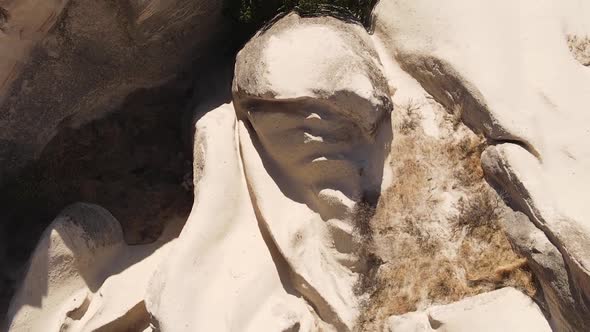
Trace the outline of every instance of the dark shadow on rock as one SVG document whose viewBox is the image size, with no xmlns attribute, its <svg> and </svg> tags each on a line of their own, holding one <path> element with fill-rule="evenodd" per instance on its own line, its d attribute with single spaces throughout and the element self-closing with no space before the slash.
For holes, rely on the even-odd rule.
<svg viewBox="0 0 590 332">
<path fill-rule="evenodd" d="M 92 293 L 96 293 L 108 277 L 118 274 L 150 255 L 165 242 L 160 240 L 156 243 L 138 246 L 128 246 L 123 239 L 123 235 L 119 222 L 106 210 L 99 206 L 85 203 L 76 203 L 65 208 L 45 231 L 34 251 L 19 293 L 11 304 L 8 315 L 8 326 L 23 306 L 40 307 L 45 296 L 59 296 L 59 288 L 82 282 Z M 53 290 L 54 294 L 49 294 L 49 286 Z"/>
<path fill-rule="evenodd" d="M 67 118 L 60 126 L 59 132 L 43 151 L 38 160 L 0 187 L 0 315 L 3 316 L 16 285 L 23 275 L 25 266 L 43 231 L 65 206 L 79 200 L 95 203 L 109 210 L 121 224 L 126 241 L 130 244 L 150 243 L 157 239 L 166 225 L 170 223 L 183 224 L 192 206 L 192 138 L 196 120 L 217 106 L 230 101 L 232 70 L 232 55 L 210 61 L 208 66 L 154 89 L 142 89 L 130 95 L 120 108 L 102 118 L 74 128 Z"/>
<path fill-rule="evenodd" d="M 339 191 L 351 200 L 359 202 L 368 199 L 375 204 L 378 200 L 383 174 L 383 165 L 389 153 L 389 148 L 392 137 L 392 129 L 389 121 L 391 109 L 387 109 L 380 118 L 375 119 L 373 128 L 362 128 L 355 107 L 372 107 L 369 101 L 348 92 L 338 92 L 326 99 L 307 97 L 289 99 L 255 98 L 234 96 L 234 105 L 238 118 L 244 122 L 266 170 L 273 179 L 283 194 L 294 201 L 305 204 L 311 209 L 319 213 L 324 220 L 345 217 L 335 208 L 326 207 L 319 197 L 322 189 L 331 189 Z M 307 134 L 314 136 L 321 137 L 322 141 L 309 141 Z M 326 158 L 318 163 L 317 158 Z M 391 104 L 385 103 L 385 107 L 391 107 Z"/>
</svg>

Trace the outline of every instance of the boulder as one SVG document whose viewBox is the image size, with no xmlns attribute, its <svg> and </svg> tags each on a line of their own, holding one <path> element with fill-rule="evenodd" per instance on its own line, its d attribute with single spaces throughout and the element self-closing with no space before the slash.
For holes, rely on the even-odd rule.
<svg viewBox="0 0 590 332">
<path fill-rule="evenodd" d="M 433 331 L 456 332 L 487 331 L 491 332 L 502 331 L 525 332 L 548 332 L 553 331 L 539 308 L 530 298 L 514 288 L 508 287 L 466 298 L 452 304 L 432 306 L 423 311 L 409 313 L 402 315 L 389 317 L 388 326 L 390 332 L 429 332 Z"/>
<path fill-rule="evenodd" d="M 340 205 L 363 199 L 363 193 L 375 201 L 379 193 L 383 170 L 383 162 L 392 136 L 389 122 L 392 106 L 389 87 L 383 75 L 381 64 L 369 35 L 361 25 L 348 23 L 329 17 L 302 18 L 295 14 L 289 14 L 252 38 L 238 54 L 232 91 L 234 104 L 238 118 L 248 123 L 256 137 L 259 152 L 266 164 L 273 163 L 279 185 L 288 195 L 315 208 L 326 218 L 333 215 Z M 307 188 L 296 184 L 302 182 L 310 186 L 321 177 L 327 182 L 315 187 L 323 189 L 327 186 L 334 190 L 310 195 L 296 188 Z M 356 159 L 357 165 L 341 162 L 346 159 Z M 336 207 L 326 200 L 340 202 Z M 314 167 L 309 167 L 315 159 Z"/>
</svg>

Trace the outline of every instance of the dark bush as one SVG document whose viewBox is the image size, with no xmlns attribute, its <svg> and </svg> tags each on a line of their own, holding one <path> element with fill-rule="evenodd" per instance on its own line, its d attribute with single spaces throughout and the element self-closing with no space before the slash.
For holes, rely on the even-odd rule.
<svg viewBox="0 0 590 332">
<path fill-rule="evenodd" d="M 362 24 L 367 28 L 370 23 L 370 19 L 371 11 L 378 0 L 225 0 L 225 14 L 231 18 L 238 27 L 235 31 L 241 35 L 237 37 L 245 40 L 277 15 L 295 11 L 304 16 L 314 16 L 327 15 L 336 17 L 344 20 L 357 22 Z"/>
</svg>

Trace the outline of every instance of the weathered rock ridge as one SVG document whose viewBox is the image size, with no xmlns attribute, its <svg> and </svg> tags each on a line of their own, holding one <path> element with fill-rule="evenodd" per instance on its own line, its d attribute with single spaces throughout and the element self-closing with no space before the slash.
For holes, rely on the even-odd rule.
<svg viewBox="0 0 590 332">
<path fill-rule="evenodd" d="M 121 222 L 99 205 L 77 203 L 64 209 L 42 234 L 7 315 L 8 331 L 198 331 L 482 331 L 585 331 L 590 329 L 590 226 L 584 203 L 590 181 L 586 171 L 590 166 L 588 115 L 583 111 L 590 102 L 590 75 L 579 39 L 590 34 L 590 5 L 578 0 L 448 2 L 381 0 L 374 9 L 372 34 L 357 24 L 330 17 L 302 17 L 296 13 L 284 15 L 257 33 L 236 56 L 232 86 L 219 85 L 231 102 L 216 95 L 190 102 L 193 161 L 193 206 L 185 222 L 163 220 L 155 242 L 129 245 Z M 54 1 L 32 11 L 38 3 L 33 0 L 5 5 L 10 15 L 1 27 L 0 36 L 15 49 L 0 60 L 0 130 L 0 181 L 38 157 L 49 140 L 65 127 L 75 127 L 102 116 L 134 89 L 159 85 L 208 52 L 202 51 L 222 34 L 221 3 L 177 0 L 116 2 Z M 203 76 L 200 85 L 217 86 L 214 78 Z M 86 24 L 91 13 L 98 19 Z"/>
<path fill-rule="evenodd" d="M 508 1 L 488 2 L 466 5 L 460 1 L 441 3 L 426 0 L 413 2 L 381 1 L 375 10 L 375 33 L 385 39 L 392 53 L 405 69 L 421 83 L 423 87 L 449 109 L 461 108 L 463 121 L 475 130 L 483 132 L 493 144 L 483 155 L 483 166 L 493 185 L 507 195 L 514 208 L 525 213 L 543 232 L 563 257 L 561 264 L 558 257 L 550 269 L 567 269 L 567 275 L 533 268 L 543 287 L 548 287 L 555 296 L 549 303 L 554 325 L 561 330 L 585 330 L 589 329 L 588 256 L 590 249 L 588 218 L 583 198 L 590 182 L 585 170 L 589 168 L 588 149 L 585 143 L 590 133 L 587 128 L 588 116 L 582 110 L 590 101 L 590 72 L 576 61 L 568 49 L 567 40 L 569 34 L 589 34 L 590 28 L 585 18 L 590 12 L 588 5 L 580 1 L 556 2 L 552 1 L 512 3 Z M 555 274 L 563 276 L 557 283 L 570 284 L 571 293 L 555 289 L 556 281 L 551 280 Z M 528 254 L 533 266 L 546 266 L 534 252 Z M 526 248 L 527 244 L 521 243 L 515 238 L 517 248 Z M 503 22 L 500 28 L 496 23 L 500 17 Z M 560 319 L 569 315 L 569 320 Z"/>
</svg>

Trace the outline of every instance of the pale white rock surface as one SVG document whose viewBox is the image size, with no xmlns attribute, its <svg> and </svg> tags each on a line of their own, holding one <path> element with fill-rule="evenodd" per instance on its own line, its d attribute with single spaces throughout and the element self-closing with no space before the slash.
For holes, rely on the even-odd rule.
<svg viewBox="0 0 590 332">
<path fill-rule="evenodd" d="M 0 21 L 0 142 L 0 183 L 4 181 L 31 161 L 37 159 L 45 145 L 64 127 L 75 127 L 115 111 L 128 95 L 137 90 L 158 86 L 172 79 L 182 70 L 198 59 L 214 54 L 223 47 L 214 47 L 226 42 L 225 34 L 229 27 L 221 13 L 223 5 L 220 0 L 122 0 L 111 3 L 91 0 L 3 0 L 0 5 L 8 15 Z"/>
<path fill-rule="evenodd" d="M 419 0 L 415 1 L 382 0 L 374 11 L 375 34 L 406 71 L 416 78 L 431 95 L 449 109 L 461 109 L 464 122 L 476 130 L 484 132 L 490 141 L 498 143 L 484 154 L 484 168 L 498 189 L 507 192 L 516 208 L 526 213 L 537 226 L 542 229 L 564 257 L 571 284 L 575 291 L 577 320 L 557 322 L 561 329 L 585 330 L 589 328 L 590 268 L 590 214 L 585 204 L 589 191 L 590 148 L 587 143 L 590 139 L 590 115 L 585 111 L 590 103 L 590 71 L 574 59 L 567 46 L 568 33 L 589 34 L 590 5 L 584 1 L 480 1 L 476 2 Z M 550 311 L 559 320 L 561 308 L 553 306 Z"/>
<path fill-rule="evenodd" d="M 370 37 L 361 26 L 342 22 L 334 18 L 302 18 L 293 13 L 254 37 L 238 55 L 233 86 L 234 104 L 224 104 L 197 121 L 194 148 L 195 203 L 186 224 L 178 238 L 168 243 L 130 247 L 123 242 L 119 225 L 109 213 L 95 206 L 74 206 L 75 210 L 100 211 L 99 216 L 81 218 L 82 228 L 66 217 L 59 217 L 45 233 L 33 258 L 29 273 L 12 305 L 14 309 L 10 330 L 81 330 L 119 327 L 138 319 L 144 324 L 149 320 L 160 331 L 280 331 L 294 329 L 302 331 L 353 330 L 364 294 L 354 291 L 360 276 L 366 269 L 360 236 L 355 226 L 354 214 L 357 203 L 375 204 L 381 190 L 385 163 L 392 135 L 390 92 Z M 35 288 L 34 280 L 49 273 L 48 290 Z M 292 63 L 299 77 L 282 77 Z M 294 62 L 292 54 L 296 49 L 301 51 Z M 54 261 L 44 266 L 46 256 Z M 322 52 L 308 52 L 321 46 Z"/>
<path fill-rule="evenodd" d="M 344 23 L 332 18 L 303 19 L 292 13 L 253 38 L 238 55 L 233 88 L 235 106 L 223 105 L 200 119 L 196 126 L 195 156 L 200 156 L 201 175 L 195 174 L 196 199 L 191 215 L 170 256 L 159 268 L 152 281 L 147 306 L 163 330 L 272 331 L 298 327 L 302 331 L 322 329 L 352 330 L 359 312 L 360 296 L 353 291 L 363 266 L 358 253 L 360 247 L 351 220 L 355 203 L 379 193 L 387 148 L 392 135 L 389 120 L 391 109 L 386 83 L 380 73 L 380 64 L 362 27 Z M 310 52 L 321 45 L 323 53 Z"/>
<path fill-rule="evenodd" d="M 289 268 L 260 224 L 250 196 L 241 161 L 235 113 L 231 104 L 226 104 L 212 111 L 199 120 L 196 126 L 195 155 L 200 156 L 195 169 L 201 169 L 195 184 L 196 190 L 195 203 L 185 227 L 164 262 L 158 268 L 150 284 L 147 301 L 148 311 L 155 316 L 162 331 L 238 331 L 285 330 L 298 326 L 304 331 L 317 331 L 320 325 L 312 308 L 286 284 L 290 279 Z"/>
<path fill-rule="evenodd" d="M 46 231 L 33 255 L 26 279 L 11 305 L 10 331 L 114 329 L 121 326 L 164 331 L 345 331 L 354 329 L 366 296 L 354 290 L 366 266 L 361 238 L 353 217 L 358 204 L 374 204 L 387 183 L 385 167 L 391 139 L 391 97 L 399 81 L 409 87 L 393 100 L 428 99 L 422 88 L 450 110 L 462 110 L 463 121 L 498 144 L 485 151 L 482 162 L 491 182 L 507 192 L 515 205 L 535 222 L 536 228 L 523 217 L 506 221 L 509 234 L 541 282 L 553 324 L 557 330 L 584 330 L 588 325 L 590 225 L 583 204 L 589 178 L 584 171 L 590 167 L 588 116 L 584 110 L 590 100 L 590 71 L 575 61 L 566 46 L 567 33 L 589 33 L 589 24 L 583 19 L 590 6 L 574 0 L 561 5 L 556 1 L 485 1 L 479 2 L 419 0 L 411 1 L 381 0 L 375 10 L 375 34 L 371 37 L 361 26 L 326 17 L 303 18 L 291 13 L 255 36 L 237 56 L 233 86 L 233 102 L 214 109 L 196 122 L 194 148 L 195 202 L 187 223 L 177 240 L 133 247 L 125 245 L 117 221 L 102 208 L 82 204 L 66 209 Z M 549 323 L 532 300 L 514 289 L 508 288 L 389 319 L 391 331 L 550 331 Z M 442 135 L 433 117 L 422 126 L 430 137 Z M 142 23 L 156 7 L 140 7 L 139 18 Z"/>
<path fill-rule="evenodd" d="M 390 93 L 382 72 L 382 67 L 369 35 L 361 25 L 345 23 L 331 17 L 301 18 L 295 13 L 288 15 L 277 22 L 269 29 L 260 32 L 248 42 L 240 52 L 236 61 L 234 85 L 233 89 L 234 99 L 241 102 L 257 98 L 281 101 L 310 98 L 328 101 L 341 112 L 359 125 L 369 129 L 383 117 L 390 105 L 389 97 Z M 309 110 L 309 114 L 321 118 L 321 114 Z M 359 106 L 364 109 L 357 112 Z"/>
<path fill-rule="evenodd" d="M 451 304 L 433 306 L 423 311 L 413 312 L 398 316 L 392 316 L 388 321 L 388 331 L 395 332 L 430 332 L 434 331 L 447 332 L 469 332 L 473 331 L 484 332 L 497 332 L 501 331 L 522 332 L 551 332 L 552 330 L 539 308 L 530 298 L 514 288 L 505 288 L 467 298 Z"/>
<path fill-rule="evenodd" d="M 151 274 L 169 245 L 159 241 L 149 245 L 129 246 L 124 242 L 122 231 L 118 222 L 108 211 L 96 205 L 81 203 L 77 203 L 66 208 L 51 224 L 43 234 L 31 258 L 30 266 L 22 283 L 11 303 L 7 319 L 9 331 L 90 331 L 103 328 L 108 330 L 123 326 L 139 329 L 149 326 L 149 317 L 144 305 L 145 292 Z"/>
<path fill-rule="evenodd" d="M 290 14 L 265 31 L 260 32 L 238 53 L 233 88 L 234 103 L 240 124 L 239 130 L 242 158 L 253 201 L 257 204 L 261 225 L 267 229 L 271 239 L 292 270 L 294 282 L 293 287 L 317 308 L 320 317 L 340 330 L 352 329 L 359 313 L 360 298 L 354 289 L 365 266 L 359 254 L 362 248 L 353 216 L 355 205 L 359 203 L 375 204 L 381 190 L 384 166 L 392 136 L 390 121 L 392 106 L 389 88 L 382 72 L 382 67 L 370 38 L 362 26 L 343 22 L 333 18 L 301 18 L 296 14 Z"/>
</svg>

